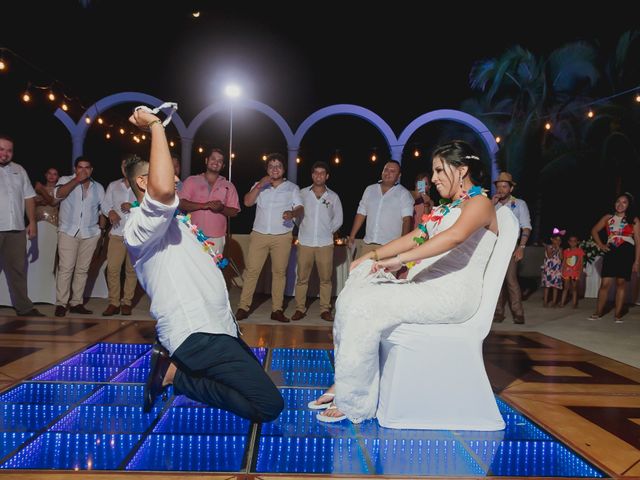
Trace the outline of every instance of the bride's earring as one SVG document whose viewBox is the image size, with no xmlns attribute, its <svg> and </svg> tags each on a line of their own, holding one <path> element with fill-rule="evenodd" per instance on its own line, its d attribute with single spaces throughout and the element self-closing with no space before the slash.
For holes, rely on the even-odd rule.
<svg viewBox="0 0 640 480">
<path fill-rule="evenodd" d="M 462 191 L 463 188 L 463 183 L 462 176 L 463 175 L 459 174 L 459 186 Z"/>
</svg>

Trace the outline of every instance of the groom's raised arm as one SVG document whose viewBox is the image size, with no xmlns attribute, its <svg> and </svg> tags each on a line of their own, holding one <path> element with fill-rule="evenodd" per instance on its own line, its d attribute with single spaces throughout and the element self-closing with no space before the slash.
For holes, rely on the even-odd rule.
<svg viewBox="0 0 640 480">
<path fill-rule="evenodd" d="M 130 121 L 135 125 L 143 129 L 148 129 L 151 134 L 151 148 L 149 162 L 149 168 L 148 181 L 146 190 L 148 195 L 153 199 L 166 205 L 170 205 L 174 203 L 175 199 L 175 193 L 174 170 L 169 148 L 165 134 L 164 127 L 159 119 L 154 115 L 138 108 L 130 118 Z"/>
</svg>

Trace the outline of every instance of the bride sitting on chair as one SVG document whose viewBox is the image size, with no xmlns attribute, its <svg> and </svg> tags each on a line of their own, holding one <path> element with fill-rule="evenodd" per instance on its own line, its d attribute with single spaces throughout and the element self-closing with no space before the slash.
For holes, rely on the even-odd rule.
<svg viewBox="0 0 640 480">
<path fill-rule="evenodd" d="M 495 209 L 480 187 L 483 180 L 483 164 L 470 145 L 462 141 L 452 141 L 437 148 L 432 156 L 433 182 L 442 198 L 451 199 L 450 203 L 433 209 L 414 231 L 359 258 L 352 263 L 348 280 L 337 300 L 335 322 L 333 330 L 335 350 L 335 384 L 319 398 L 309 403 L 309 409 L 327 409 L 317 415 L 318 421 L 337 422 L 347 418 L 356 424 L 375 416 L 378 402 L 379 378 L 379 344 L 384 333 L 403 323 L 424 324 L 463 323 L 474 315 L 481 301 L 483 276 L 497 239 L 498 229 Z M 405 265 L 410 268 L 407 278 L 399 281 L 392 274 Z"/>
</svg>

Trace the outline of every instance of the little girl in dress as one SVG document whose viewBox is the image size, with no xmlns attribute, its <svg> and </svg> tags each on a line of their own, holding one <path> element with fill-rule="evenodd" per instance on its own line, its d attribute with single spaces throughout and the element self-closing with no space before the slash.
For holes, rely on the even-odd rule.
<svg viewBox="0 0 640 480">
<path fill-rule="evenodd" d="M 571 291 L 573 308 L 577 308 L 578 302 L 578 283 L 583 267 L 583 260 L 585 253 L 583 249 L 578 246 L 579 241 L 577 236 L 571 235 L 568 240 L 568 248 L 564 250 L 563 254 L 562 277 L 565 285 L 562 296 L 561 306 L 565 306 L 569 291 Z"/>
<path fill-rule="evenodd" d="M 563 286 L 562 273 L 562 247 L 561 249 L 562 236 L 565 232 L 554 228 L 550 238 L 551 244 L 545 246 L 545 255 L 542 270 L 542 288 L 544 286 L 543 307 L 558 306 L 558 292 L 562 290 Z M 552 299 L 549 303 L 549 294 L 551 293 Z"/>
</svg>

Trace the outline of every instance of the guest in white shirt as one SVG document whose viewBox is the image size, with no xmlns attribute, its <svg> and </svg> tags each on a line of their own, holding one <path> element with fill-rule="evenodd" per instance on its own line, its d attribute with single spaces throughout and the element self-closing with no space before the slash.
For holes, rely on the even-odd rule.
<svg viewBox="0 0 640 480">
<path fill-rule="evenodd" d="M 151 361 L 151 371 L 145 387 L 143 411 L 150 411 L 158 395 L 166 385 L 173 384 L 174 392 L 214 407 L 224 409 L 255 422 L 268 422 L 277 418 L 285 404 L 279 392 L 247 345 L 239 338 L 237 325 L 234 321 L 224 278 L 216 263 L 215 253 L 206 251 L 193 231 L 181 219 L 173 219 L 179 203 L 174 184 L 174 174 L 164 129 L 159 119 L 150 113 L 138 109 L 129 120 L 136 125 L 150 131 L 151 137 L 150 163 L 133 156 L 126 165 L 126 173 L 140 206 L 132 208 L 124 230 L 124 239 L 140 281 L 151 300 L 150 314 L 157 320 L 156 328 L 160 343 L 153 346 Z"/>
<path fill-rule="evenodd" d="M 22 166 L 12 162 L 14 144 L 13 139 L 6 135 L 0 133 L 0 261 L 6 275 L 11 299 L 18 316 L 44 316 L 33 305 L 27 294 L 26 251 L 26 238 L 33 239 L 37 236 L 37 224 L 35 214 L 35 199 L 36 195 L 26 172 Z M 25 229 L 25 211 L 29 222 Z"/>
<path fill-rule="evenodd" d="M 137 282 L 136 274 L 123 241 L 123 232 L 132 204 L 136 200 L 133 192 L 125 175 L 125 164 L 132 155 L 128 155 L 121 161 L 121 170 L 124 177 L 110 183 L 107 188 L 102 208 L 102 212 L 108 219 L 111 224 L 107 254 L 107 280 L 109 299 L 109 303 L 102 316 L 112 316 L 119 313 L 123 315 L 131 315 L 132 309 L 132 302 Z M 125 278 L 122 301 L 120 297 L 121 287 L 121 271 L 124 263 L 125 267 Z"/>
<path fill-rule="evenodd" d="M 342 204 L 338 195 L 327 187 L 326 183 L 329 177 L 329 166 L 324 162 L 318 161 L 312 165 L 312 185 L 301 190 L 304 212 L 300 224 L 297 249 L 297 280 L 295 292 L 296 310 L 290 319 L 296 321 L 302 319 L 307 313 L 306 303 L 309 278 L 315 262 L 317 268 L 320 284 L 320 316 L 323 320 L 332 321 L 331 302 L 333 266 L 333 234 L 341 227 L 343 220 Z"/>
<path fill-rule="evenodd" d="M 401 172 L 400 164 L 396 161 L 390 159 L 385 165 L 382 172 L 380 181 L 366 188 L 360 201 L 349 238 L 349 246 L 352 247 L 355 243 L 355 238 L 366 218 L 366 228 L 364 240 L 364 247 L 358 253 L 359 257 L 371 251 L 375 251 L 379 247 L 411 231 L 413 214 L 414 199 L 410 192 L 399 183 Z"/>
<path fill-rule="evenodd" d="M 89 314 L 94 313 L 83 306 L 83 296 L 90 264 L 104 226 L 104 217 L 100 216 L 101 205 L 104 200 L 105 192 L 103 186 L 91 178 L 93 167 L 88 157 L 80 156 L 75 161 L 75 175 L 61 177 L 54 191 L 55 198 L 61 199 L 59 212 L 58 253 L 59 260 L 56 283 L 56 304 L 55 315 L 61 317 L 66 315 L 67 303 L 72 313 Z"/>
<path fill-rule="evenodd" d="M 283 312 L 283 306 L 287 267 L 292 243 L 293 219 L 301 216 L 304 210 L 298 186 L 284 178 L 285 168 L 285 157 L 277 152 L 267 155 L 266 165 L 267 175 L 257 182 L 244 197 L 244 203 L 247 208 L 257 204 L 256 214 L 250 240 L 242 291 L 235 319 L 240 321 L 248 317 L 258 279 L 267 257 L 271 256 L 272 270 L 272 308 L 271 319 L 283 322 L 290 322 Z"/>
</svg>

